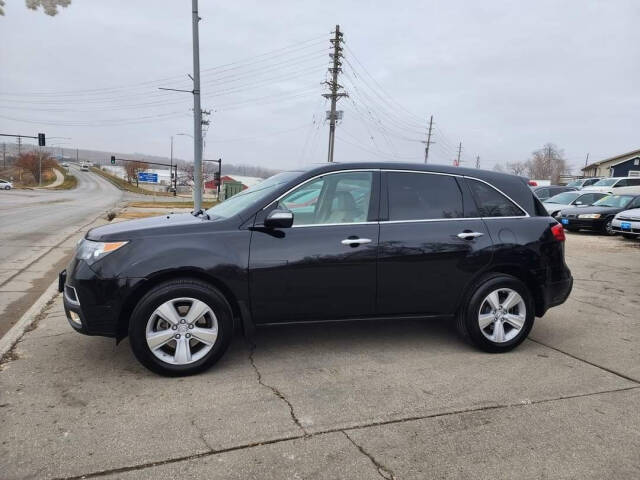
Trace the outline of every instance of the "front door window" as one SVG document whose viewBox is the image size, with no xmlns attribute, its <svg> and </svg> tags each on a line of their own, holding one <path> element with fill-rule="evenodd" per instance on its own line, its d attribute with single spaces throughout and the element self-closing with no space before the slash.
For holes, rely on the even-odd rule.
<svg viewBox="0 0 640 480">
<path fill-rule="evenodd" d="M 368 220 L 370 211 L 373 173 L 367 171 L 363 172 L 349 172 L 329 174 L 322 177 L 305 183 L 288 194 L 279 201 L 278 208 L 288 209 L 294 213 L 294 226 L 331 224 L 362 223 Z"/>
</svg>

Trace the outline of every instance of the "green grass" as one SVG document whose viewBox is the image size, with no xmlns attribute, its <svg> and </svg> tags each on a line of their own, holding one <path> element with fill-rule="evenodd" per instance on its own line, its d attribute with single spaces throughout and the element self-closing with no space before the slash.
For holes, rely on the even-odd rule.
<svg viewBox="0 0 640 480">
<path fill-rule="evenodd" d="M 56 190 L 67 190 L 71 189 L 76 188 L 77 184 L 77 178 L 73 175 L 66 169 L 62 169 L 64 176 L 64 180 L 62 184 L 52 188 Z"/>
<path fill-rule="evenodd" d="M 118 177 L 112 175 L 100 169 L 95 167 L 91 167 L 91 171 L 101 176 L 116 186 L 117 188 L 135 193 L 146 195 L 155 196 L 172 196 L 172 194 L 168 192 L 155 192 L 144 189 L 136 186 Z"/>
</svg>

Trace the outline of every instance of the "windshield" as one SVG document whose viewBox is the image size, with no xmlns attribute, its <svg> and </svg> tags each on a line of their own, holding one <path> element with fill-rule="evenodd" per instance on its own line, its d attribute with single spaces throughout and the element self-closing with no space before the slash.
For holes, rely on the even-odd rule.
<svg viewBox="0 0 640 480">
<path fill-rule="evenodd" d="M 626 195 L 611 195 L 601 199 L 597 201 L 592 205 L 596 206 L 611 207 L 616 207 L 620 208 L 622 207 L 626 207 L 634 197 Z"/>
<path fill-rule="evenodd" d="M 575 180 L 571 182 L 570 182 L 565 186 L 569 187 L 580 187 L 582 184 L 583 180 Z"/>
<path fill-rule="evenodd" d="M 603 179 L 592 185 L 595 186 L 610 186 L 614 185 L 617 181 L 618 179 L 613 178 L 609 178 L 607 179 Z"/>
<path fill-rule="evenodd" d="M 266 179 L 251 187 L 210 208 L 206 212 L 210 218 L 218 217 L 219 218 L 230 218 L 249 206 L 269 196 L 276 189 L 299 175 L 301 172 L 282 172 Z"/>
<path fill-rule="evenodd" d="M 564 204 L 568 205 L 582 194 L 575 192 L 565 192 L 556 195 L 544 201 L 544 203 Z"/>
</svg>

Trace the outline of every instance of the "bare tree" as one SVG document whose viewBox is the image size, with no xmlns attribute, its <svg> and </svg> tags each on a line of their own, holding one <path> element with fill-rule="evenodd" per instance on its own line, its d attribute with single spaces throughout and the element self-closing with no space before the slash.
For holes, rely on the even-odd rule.
<svg viewBox="0 0 640 480">
<path fill-rule="evenodd" d="M 505 171 L 503 166 L 499 164 L 495 164 L 493 168 L 493 172 L 494 171 L 502 173 Z"/>
<path fill-rule="evenodd" d="M 506 165 L 507 171 L 512 174 L 520 176 L 524 174 L 528 169 L 527 163 L 525 162 L 513 161 L 515 162 L 507 162 Z"/>
<path fill-rule="evenodd" d="M 552 184 L 559 184 L 560 176 L 568 171 L 567 164 L 564 156 L 564 152 L 555 145 L 551 143 L 547 143 L 543 148 L 533 152 L 531 157 L 526 163 L 527 171 L 529 178 L 550 180 Z"/>
<path fill-rule="evenodd" d="M 144 162 L 136 161 L 131 162 L 126 162 L 125 169 L 127 177 L 127 181 L 132 184 L 132 180 L 135 179 L 137 187 L 139 184 L 138 173 L 148 169 L 150 165 Z"/>
<path fill-rule="evenodd" d="M 29 153 L 24 153 L 19 156 L 16 166 L 26 170 L 31 173 L 36 183 L 40 183 L 40 173 L 57 165 L 57 162 L 50 157 L 46 152 L 31 152 Z"/>
<path fill-rule="evenodd" d="M 58 7 L 66 8 L 71 4 L 71 0 L 26 0 L 26 5 L 28 9 L 34 10 L 38 10 L 39 6 L 43 8 L 45 14 L 50 16 L 54 16 L 58 14 Z"/>
</svg>

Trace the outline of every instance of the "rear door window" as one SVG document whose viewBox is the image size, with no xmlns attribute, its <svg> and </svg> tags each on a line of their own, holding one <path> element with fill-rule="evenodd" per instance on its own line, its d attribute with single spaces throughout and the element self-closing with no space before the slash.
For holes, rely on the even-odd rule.
<svg viewBox="0 0 640 480">
<path fill-rule="evenodd" d="M 463 216 L 463 205 L 462 192 L 454 176 L 421 173 L 399 172 L 388 172 L 387 183 L 389 207 L 389 220 L 394 221 L 458 218 Z"/>
<path fill-rule="evenodd" d="M 550 190 L 547 188 L 543 188 L 545 189 L 539 189 L 535 191 L 536 196 L 540 199 L 543 200 L 551 197 Z"/>
<path fill-rule="evenodd" d="M 508 198 L 491 186 L 483 182 L 471 179 L 466 179 L 471 190 L 477 205 L 479 215 L 482 217 L 503 217 L 526 216 L 526 213 Z"/>
</svg>

